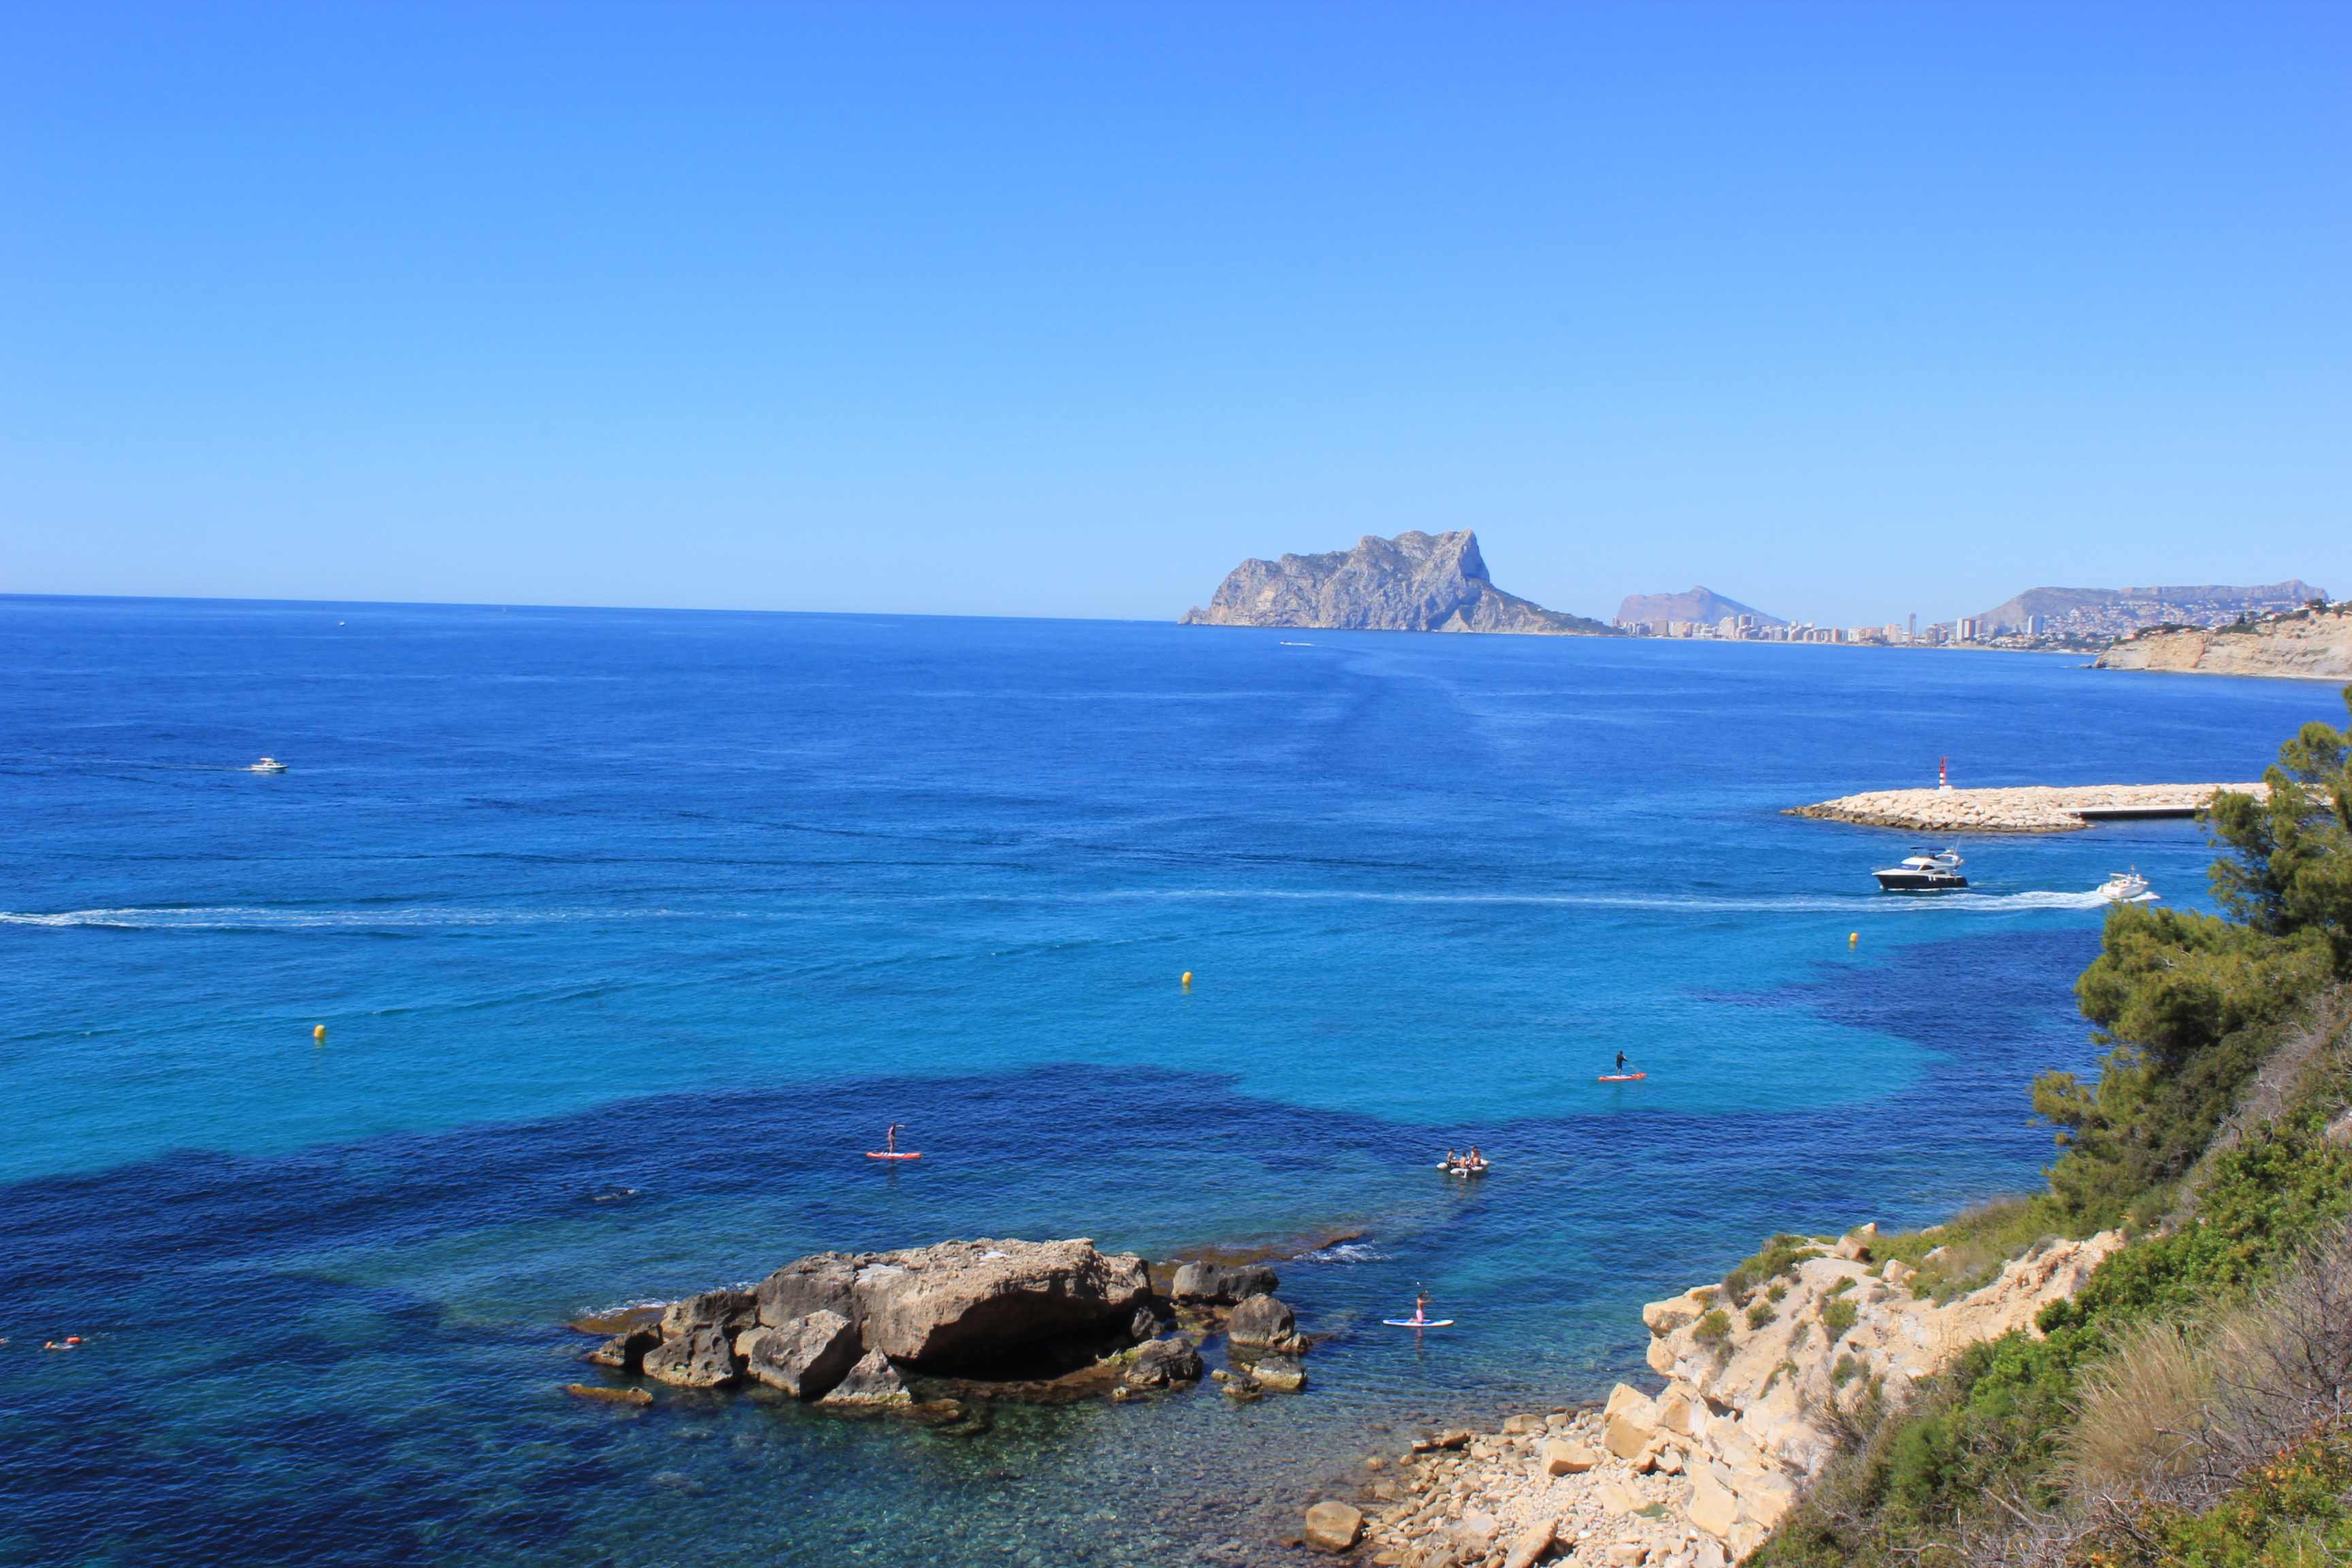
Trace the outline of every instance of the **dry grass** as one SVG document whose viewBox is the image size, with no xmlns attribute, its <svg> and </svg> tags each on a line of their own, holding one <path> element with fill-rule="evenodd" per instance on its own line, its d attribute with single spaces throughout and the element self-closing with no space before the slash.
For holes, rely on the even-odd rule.
<svg viewBox="0 0 2352 1568">
<path fill-rule="evenodd" d="M 2182 1474 L 2198 1464 L 2221 1372 L 2216 1349 L 2237 1336 L 2202 1324 L 2168 1321 L 2144 1324 L 2129 1333 L 2108 1358 L 2081 1378 L 2077 1420 L 2069 1442 L 2068 1468 L 2074 1491 L 2088 1493 L 2144 1490 L 2154 1479 Z"/>
</svg>

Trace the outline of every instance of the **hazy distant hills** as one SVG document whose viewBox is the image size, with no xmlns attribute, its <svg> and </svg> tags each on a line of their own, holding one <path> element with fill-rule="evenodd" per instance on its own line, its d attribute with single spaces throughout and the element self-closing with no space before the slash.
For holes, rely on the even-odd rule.
<svg viewBox="0 0 2352 1568">
<path fill-rule="evenodd" d="M 1365 535 L 1353 550 L 1302 556 L 1286 553 L 1276 561 L 1246 559 L 1228 575 L 1205 610 L 1195 606 L 1180 624 L 1346 629 L 1615 636 L 1614 628 L 1585 617 L 1550 611 L 1496 588 L 1489 579 L 1473 531 L 1465 530 L 1433 535 L 1411 530 L 1391 541 Z"/>
<path fill-rule="evenodd" d="M 1672 621 L 1718 623 L 1727 616 L 1750 616 L 1761 626 L 1781 626 L 1789 623 L 1697 585 L 1684 594 L 1628 595 L 1622 604 L 1616 619 L 1621 626 L 1647 621 L 1654 626 Z"/>
<path fill-rule="evenodd" d="M 2298 608 L 2313 598 L 2326 598 L 2325 591 L 2296 579 L 2273 584 L 2244 586 L 2211 585 L 2132 587 L 2122 590 L 2043 587 L 2032 588 L 1980 616 L 1996 630 L 2023 630 L 2031 616 L 2040 616 L 2051 623 L 2117 620 L 2132 624 L 2155 624 L 2167 618 L 2206 621 L 2218 614 L 2225 618 L 2241 612 Z"/>
</svg>

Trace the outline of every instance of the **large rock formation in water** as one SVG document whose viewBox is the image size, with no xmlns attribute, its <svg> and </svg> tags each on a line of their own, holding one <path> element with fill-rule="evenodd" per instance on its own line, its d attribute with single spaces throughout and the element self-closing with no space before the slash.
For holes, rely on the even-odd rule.
<svg viewBox="0 0 2352 1568">
<path fill-rule="evenodd" d="M 1206 610 L 1195 607 L 1183 616 L 1181 624 L 1343 629 L 1615 636 L 1614 629 L 1592 619 L 1548 610 L 1496 588 L 1489 579 L 1473 531 L 1465 530 L 1432 535 L 1412 530 L 1389 541 L 1367 535 L 1353 550 L 1303 556 L 1285 553 L 1277 562 L 1247 559 L 1223 581 Z"/>
</svg>

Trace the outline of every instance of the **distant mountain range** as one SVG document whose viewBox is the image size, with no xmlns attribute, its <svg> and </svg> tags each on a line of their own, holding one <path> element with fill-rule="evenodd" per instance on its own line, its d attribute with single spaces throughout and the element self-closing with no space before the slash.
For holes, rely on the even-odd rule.
<svg viewBox="0 0 2352 1568">
<path fill-rule="evenodd" d="M 2296 579 L 2273 584 L 2244 586 L 2211 585 L 2131 587 L 2121 590 L 2041 587 L 2027 590 L 1979 617 L 1998 632 L 2026 630 L 2031 617 L 2041 616 L 2053 626 L 2068 624 L 2116 623 L 2102 629 L 2122 629 L 2171 620 L 2205 624 L 2218 616 L 2226 620 L 2240 613 L 2298 608 L 2314 598 L 2326 598 L 2326 591 Z"/>
<path fill-rule="evenodd" d="M 1674 621 L 1716 624 L 1727 616 L 1749 616 L 1760 626 L 1783 626 L 1788 622 L 1714 593 L 1701 585 L 1683 594 L 1628 595 L 1622 603 L 1616 620 L 1622 626 L 1645 621 L 1656 626 Z"/>
</svg>

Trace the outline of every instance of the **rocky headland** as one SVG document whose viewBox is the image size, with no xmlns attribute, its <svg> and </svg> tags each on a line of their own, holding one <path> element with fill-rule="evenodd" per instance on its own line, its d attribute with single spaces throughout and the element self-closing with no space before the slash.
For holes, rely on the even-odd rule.
<svg viewBox="0 0 2352 1568">
<path fill-rule="evenodd" d="M 1309 555 L 1283 554 L 1278 561 L 1245 560 L 1220 585 L 1208 607 L 1189 610 L 1179 624 L 1300 628 L 1612 636 L 1615 629 L 1598 621 L 1546 609 L 1494 586 L 1471 530 L 1432 535 L 1412 530 L 1390 540 L 1367 535 L 1352 550 Z"/>
<path fill-rule="evenodd" d="M 1524 1568 L 1556 1556 L 1622 1568 L 1724 1568 L 1755 1550 L 1834 1451 L 1833 1427 L 1868 1398 L 1899 1407 L 1916 1383 L 1943 1369 L 1964 1347 L 2021 1329 L 2040 1338 L 2034 1320 L 2044 1307 L 2078 1290 L 2099 1262 L 2124 1244 L 2116 1233 L 2049 1243 L 2009 1262 L 1989 1285 L 1947 1302 L 1913 1291 L 1907 1265 L 1872 1260 L 1873 1226 L 1840 1238 L 1774 1237 L 1771 1273 L 1701 1287 L 1643 1308 L 1651 1367 L 1665 1383 L 1654 1395 L 1621 1383 L 1603 1406 L 1513 1415 L 1496 1432 L 1426 1434 L 1394 1461 L 1398 1479 L 1387 1480 L 1388 1456 L 1367 1457 L 1369 1512 L 1334 1499 L 1309 1511 L 1304 1540 L 1328 1552 L 1361 1546 L 1381 1568 Z"/>
<path fill-rule="evenodd" d="M 2183 627 L 2137 632 L 2115 643 L 2095 661 L 2095 668 L 2167 672 L 2340 679 L 2352 676 L 2352 604 L 2212 628 Z"/>
<path fill-rule="evenodd" d="M 1947 789 L 1932 788 L 1868 792 L 1786 810 L 1782 814 L 1942 835 L 1967 832 L 2042 833 L 2080 830 L 2101 820 L 2191 816 L 2221 789 L 2267 799 L 2267 785 L 2262 783 Z"/>
</svg>

